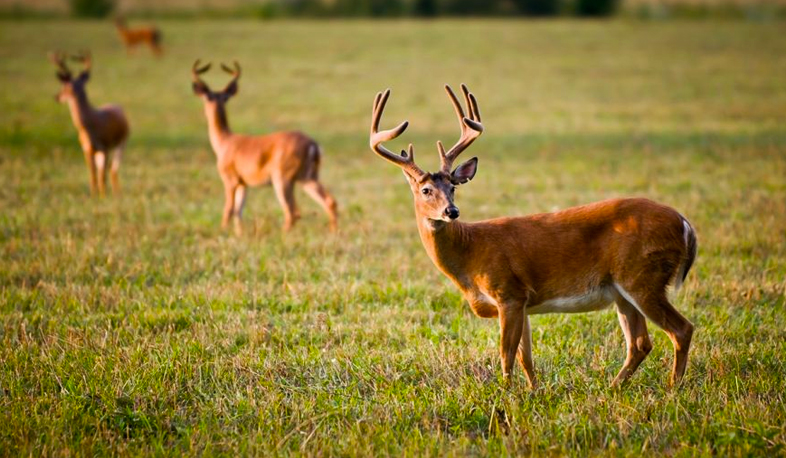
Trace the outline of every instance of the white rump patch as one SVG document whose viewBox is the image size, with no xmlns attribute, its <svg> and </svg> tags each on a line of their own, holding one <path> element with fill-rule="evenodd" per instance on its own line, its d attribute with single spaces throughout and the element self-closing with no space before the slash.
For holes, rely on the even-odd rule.
<svg viewBox="0 0 786 458">
<path fill-rule="evenodd" d="M 562 297 L 548 300 L 533 307 L 526 308 L 529 315 L 554 313 L 581 313 L 601 310 L 608 307 L 613 302 L 614 298 L 613 292 L 610 287 L 602 287 L 576 296 Z"/>
</svg>

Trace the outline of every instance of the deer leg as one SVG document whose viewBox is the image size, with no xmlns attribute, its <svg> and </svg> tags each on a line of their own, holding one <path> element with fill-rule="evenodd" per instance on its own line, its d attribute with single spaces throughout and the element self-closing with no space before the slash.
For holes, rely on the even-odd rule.
<svg viewBox="0 0 786 458">
<path fill-rule="evenodd" d="M 97 182 L 98 186 L 98 190 L 100 197 L 105 197 L 106 180 L 107 176 L 106 171 L 106 151 L 97 151 L 93 156 L 95 164 L 97 171 L 98 178 Z"/>
<path fill-rule="evenodd" d="M 119 178 L 118 174 L 124 148 L 123 143 L 115 149 L 113 153 L 111 166 L 110 173 L 112 191 L 114 195 L 120 195 L 120 187 Z"/>
<path fill-rule="evenodd" d="M 312 180 L 304 182 L 303 188 L 308 195 L 315 201 L 322 206 L 324 210 L 327 214 L 330 220 L 330 228 L 333 233 L 337 230 L 337 205 L 335 200 L 329 192 L 316 180 Z"/>
<path fill-rule="evenodd" d="M 89 171 L 90 177 L 90 191 L 91 195 L 96 195 L 98 187 L 97 182 L 97 178 L 96 165 L 94 161 L 93 154 L 92 150 L 85 150 L 84 153 L 85 161 Z"/>
<path fill-rule="evenodd" d="M 499 318 L 501 331 L 500 342 L 500 351 L 503 374 L 503 378 L 508 382 L 521 340 L 525 315 L 522 307 L 506 304 L 501 308 Z"/>
<path fill-rule="evenodd" d="M 247 186 L 241 184 L 236 187 L 234 194 L 234 224 L 235 232 L 238 236 L 242 235 L 242 226 L 241 222 L 242 214 L 245 202 Z"/>
<path fill-rule="evenodd" d="M 626 340 L 627 352 L 626 359 L 620 371 L 612 382 L 611 386 L 614 387 L 620 385 L 633 375 L 641 363 L 651 351 L 652 347 L 648 334 L 645 317 L 631 304 L 624 297 L 620 296 L 616 298 L 618 318 Z"/>
<path fill-rule="evenodd" d="M 236 186 L 233 184 L 225 183 L 225 202 L 222 217 L 222 229 L 226 229 L 228 227 L 230 218 L 231 218 L 233 212 L 234 200 L 234 191 Z"/>
<path fill-rule="evenodd" d="M 666 297 L 665 288 L 656 292 L 648 293 L 641 293 L 634 289 L 628 291 L 617 285 L 618 292 L 629 302 L 633 305 L 645 316 L 666 332 L 674 347 L 674 362 L 670 379 L 670 386 L 676 385 L 684 374 L 687 363 L 688 353 L 692 338 L 694 327 L 692 323 L 681 315 L 670 303 Z"/>
<path fill-rule="evenodd" d="M 519 343 L 517 355 L 517 359 L 526 376 L 532 390 L 534 390 L 537 386 L 532 355 L 532 341 L 530 324 L 528 315 L 524 312 L 523 317 L 523 323 L 521 337 Z"/>
<path fill-rule="evenodd" d="M 273 185 L 280 204 L 284 212 L 284 220 L 283 231 L 288 232 L 293 226 L 298 217 L 298 213 L 294 196 L 294 187 L 292 181 L 286 181 L 280 178 L 273 181 Z"/>
</svg>

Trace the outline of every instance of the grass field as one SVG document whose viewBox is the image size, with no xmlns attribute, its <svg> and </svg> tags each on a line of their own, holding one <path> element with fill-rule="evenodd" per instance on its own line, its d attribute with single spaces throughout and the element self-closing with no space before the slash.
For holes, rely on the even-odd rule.
<svg viewBox="0 0 786 458">
<path fill-rule="evenodd" d="M 0 455 L 277 454 L 336 455 L 661 455 L 781 455 L 786 453 L 786 40 L 783 23 L 703 22 L 636 23 L 475 21 L 397 22 L 163 22 L 166 55 L 157 61 L 145 49 L 128 58 L 108 22 L 25 22 L 0 24 L 0 299 Z M 613 309 L 593 314 L 539 316 L 533 319 L 534 358 L 542 387 L 531 393 L 517 367 L 511 387 L 503 384 L 497 355 L 498 323 L 474 317 L 453 286 L 432 265 L 418 239 L 409 192 L 401 173 L 369 152 L 366 136 L 374 92 L 392 87 L 385 125 L 407 118 L 413 124 L 396 146 L 414 141 L 422 167 L 433 169 L 438 163 L 434 141 L 454 142 L 459 131 L 440 85 L 466 82 L 478 96 L 486 131 L 467 154 L 480 156 L 479 174 L 456 198 L 465 221 L 546 211 L 615 196 L 646 196 L 675 207 L 693 222 L 699 235 L 699 257 L 674 304 L 697 326 L 687 376 L 680 389 L 665 389 L 672 358 L 670 341 L 650 324 L 655 349 L 628 385 L 617 391 L 607 387 L 624 360 L 624 341 Z M 270 188 L 252 189 L 246 211 L 246 235 L 237 238 L 219 230 L 222 194 L 199 100 L 191 94 L 189 68 L 196 57 L 216 61 L 238 59 L 244 68 L 238 96 L 229 104 L 230 124 L 239 133 L 301 128 L 321 141 L 325 154 L 321 175 L 340 203 L 340 234 L 326 235 L 327 219 L 303 193 L 297 195 L 305 217 L 286 238 L 280 234 L 281 214 Z M 95 64 L 88 92 L 94 103 L 117 102 L 126 108 L 133 132 L 120 174 L 126 192 L 121 198 L 89 199 L 86 171 L 67 109 L 52 100 L 58 86 L 46 50 L 92 48 Z M 205 76 L 219 88 L 228 78 L 219 72 Z"/>
</svg>

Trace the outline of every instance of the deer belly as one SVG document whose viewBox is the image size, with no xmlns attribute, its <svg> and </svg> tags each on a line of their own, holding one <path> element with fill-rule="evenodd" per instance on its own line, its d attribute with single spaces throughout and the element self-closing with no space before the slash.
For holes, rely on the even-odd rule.
<svg viewBox="0 0 786 458">
<path fill-rule="evenodd" d="M 614 296 L 611 287 L 604 287 L 591 290 L 579 295 L 553 298 L 527 308 L 528 315 L 555 313 L 580 313 L 601 310 L 608 307 L 614 301 Z"/>
</svg>

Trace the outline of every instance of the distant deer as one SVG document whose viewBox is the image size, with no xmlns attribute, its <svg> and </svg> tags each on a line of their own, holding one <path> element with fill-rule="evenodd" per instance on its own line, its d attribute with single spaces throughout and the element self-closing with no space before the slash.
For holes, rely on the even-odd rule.
<svg viewBox="0 0 786 458">
<path fill-rule="evenodd" d="M 152 26 L 148 27 L 128 28 L 124 18 L 118 16 L 115 20 L 116 28 L 126 49 L 126 52 L 130 54 L 134 47 L 140 44 L 145 44 L 150 47 L 154 54 L 158 56 L 162 55 L 161 40 L 162 37 L 159 29 Z"/>
<path fill-rule="evenodd" d="M 413 147 L 397 156 L 381 144 L 397 137 L 408 127 L 407 121 L 390 130 L 379 131 L 379 125 L 390 91 L 377 94 L 373 108 L 370 138 L 370 146 L 378 155 L 403 169 L 413 194 L 417 224 L 422 243 L 435 266 L 459 288 L 475 314 L 481 317 L 498 318 L 501 330 L 500 348 L 503 377 L 508 380 L 516 355 L 532 388 L 536 383 L 531 353 L 532 340 L 528 316 L 533 314 L 589 312 L 603 309 L 616 301 L 618 317 L 627 343 L 627 359 L 611 385 L 619 385 L 631 376 L 651 350 L 645 317 L 663 329 L 673 342 L 675 359 L 670 379 L 672 386 L 683 377 L 694 327 L 670 304 L 665 291 L 672 281 L 677 289 L 682 284 L 695 258 L 697 246 L 694 230 L 689 222 L 674 209 L 645 199 L 612 199 L 551 213 L 493 219 L 474 223 L 459 223 L 459 210 L 454 204 L 454 188 L 471 180 L 477 171 L 477 157 L 452 168 L 453 162 L 484 131 L 475 97 L 462 85 L 467 115 L 451 89 L 445 86 L 461 125 L 461 138 L 449 151 L 445 152 L 441 142 L 436 143 L 442 164 L 439 173 L 426 173 L 415 164 Z"/>
<path fill-rule="evenodd" d="M 113 194 L 119 193 L 120 189 L 118 174 L 122 155 L 129 133 L 129 125 L 121 107 L 114 105 L 108 105 L 97 108 L 93 108 L 88 99 L 85 87 L 90 77 L 91 61 L 90 53 L 85 52 L 72 58 L 83 65 L 83 70 L 74 78 L 66 63 L 66 57 L 62 52 L 50 53 L 50 58 L 58 69 L 56 75 L 61 84 L 61 89 L 55 97 L 57 101 L 68 104 L 73 123 L 77 130 L 79 139 L 90 174 L 90 184 L 91 194 L 103 196 L 105 192 L 107 154 L 113 152 L 110 173 Z"/>
<path fill-rule="evenodd" d="M 247 187 L 271 183 L 284 213 L 283 231 L 288 232 L 299 217 L 294 194 L 294 184 L 301 181 L 304 191 L 322 207 L 329 217 L 331 231 L 337 230 L 337 203 L 318 180 L 318 175 L 322 153 L 318 143 L 301 132 L 280 132 L 259 136 L 250 136 L 233 133 L 229 127 L 225 106 L 229 99 L 237 93 L 241 69 L 236 61 L 233 70 L 222 64 L 222 69 L 232 75 L 232 79 L 222 91 L 212 91 L 199 76 L 210 69 L 210 64 L 200 67 L 198 59 L 192 67 L 193 92 L 202 98 L 207 119 L 210 142 L 217 159 L 217 166 L 225 191 L 225 202 L 221 226 L 226 228 L 232 217 L 236 233 L 242 233 L 241 222 Z"/>
</svg>

